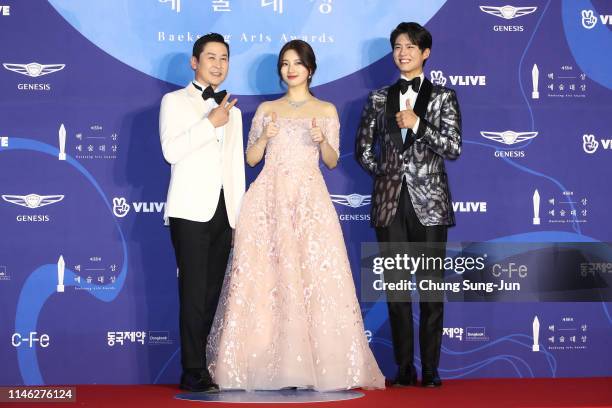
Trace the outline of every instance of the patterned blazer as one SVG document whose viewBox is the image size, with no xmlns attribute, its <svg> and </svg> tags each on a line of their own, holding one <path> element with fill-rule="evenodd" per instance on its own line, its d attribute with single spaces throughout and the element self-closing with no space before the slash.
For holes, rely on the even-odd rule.
<svg viewBox="0 0 612 408">
<path fill-rule="evenodd" d="M 461 116 L 456 95 L 453 90 L 433 84 L 425 78 L 418 94 L 414 109 L 415 114 L 420 117 L 420 122 L 416 135 L 409 129 L 404 143 L 395 116 L 399 109 L 399 85 L 395 84 L 371 92 L 362 113 L 361 124 L 357 135 L 356 148 L 357 158 L 362 167 L 374 177 L 374 186 L 371 215 L 372 225 L 376 227 L 386 227 L 392 222 L 398 207 L 402 178 L 405 177 L 410 197 L 417 216 L 421 223 L 426 226 L 441 225 L 453 226 L 455 222 L 444 159 L 454 160 L 460 155 L 462 142 L 461 137 Z"/>
</svg>

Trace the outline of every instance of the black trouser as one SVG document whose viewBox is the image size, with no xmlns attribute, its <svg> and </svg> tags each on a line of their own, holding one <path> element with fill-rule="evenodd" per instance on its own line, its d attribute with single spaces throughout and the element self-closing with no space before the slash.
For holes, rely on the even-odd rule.
<svg viewBox="0 0 612 408">
<path fill-rule="evenodd" d="M 215 314 L 230 252 L 232 232 L 229 224 L 222 189 L 214 216 L 207 222 L 198 222 L 177 218 L 170 218 L 170 230 L 179 272 L 179 292 L 180 312 L 179 319 L 181 343 L 181 363 L 184 371 L 196 372 L 206 368 L 205 346 Z"/>
<path fill-rule="evenodd" d="M 432 242 L 447 243 L 447 227 L 443 225 L 435 226 L 423 226 L 417 217 L 412 204 L 407 187 L 403 181 L 397 213 L 388 227 L 376 227 L 376 234 L 379 242 Z M 400 297 L 395 293 L 387 291 L 387 301 L 395 358 L 401 372 L 408 373 L 413 370 L 413 361 L 414 349 L 412 304 L 410 294 L 407 290 Z M 439 301 L 431 301 L 432 293 L 424 293 L 419 289 L 420 298 L 427 300 L 419 302 L 420 310 L 419 337 L 421 357 L 421 364 L 424 369 L 437 369 L 439 364 L 443 325 L 443 310 L 444 306 L 442 292 L 433 295 Z M 439 245 L 432 247 L 405 245 L 409 256 L 414 256 L 445 257 L 445 245 Z M 420 279 L 427 279 L 439 282 L 443 281 L 444 268 L 438 269 L 419 270 L 416 274 L 417 284 Z M 399 281 L 401 279 L 410 279 L 406 274 L 390 273 L 385 272 L 385 282 Z"/>
</svg>

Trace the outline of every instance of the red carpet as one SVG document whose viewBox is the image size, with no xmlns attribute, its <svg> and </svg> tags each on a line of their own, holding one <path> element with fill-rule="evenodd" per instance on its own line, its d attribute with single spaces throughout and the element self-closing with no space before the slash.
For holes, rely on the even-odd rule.
<svg viewBox="0 0 612 408">
<path fill-rule="evenodd" d="M 365 391 L 366 397 L 354 400 L 329 403 L 301 404 L 299 406 L 318 407 L 331 406 L 339 408 L 371 408 L 404 407 L 408 408 L 425 407 L 446 407 L 450 408 L 463 407 L 477 408 L 482 407 L 492 408 L 519 407 L 612 407 L 612 378 L 581 378 L 575 379 L 566 378 L 562 379 L 493 379 L 471 380 L 447 380 L 441 389 L 423 389 L 419 387 L 397 389 L 392 388 L 382 391 Z M 175 400 L 173 396 L 179 392 L 175 386 L 163 385 L 118 386 L 114 385 L 77 385 L 77 401 L 73 403 L 34 403 L 24 402 L 16 404 L 9 403 L 0 405 L 43 408 L 48 407 L 111 407 L 116 408 L 187 407 L 191 406 L 256 407 L 268 406 L 268 404 L 236 404 L 195 402 Z M 296 404 L 269 404 L 276 407 L 296 407 Z"/>
</svg>

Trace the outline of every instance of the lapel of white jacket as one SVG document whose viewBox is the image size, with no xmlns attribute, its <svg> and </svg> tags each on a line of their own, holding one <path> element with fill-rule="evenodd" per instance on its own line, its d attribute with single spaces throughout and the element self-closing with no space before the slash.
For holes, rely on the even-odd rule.
<svg viewBox="0 0 612 408">
<path fill-rule="evenodd" d="M 201 91 L 197 90 L 191 82 L 185 87 L 187 93 L 189 102 L 191 106 L 195 111 L 198 115 L 202 115 L 205 107 L 205 104 L 203 100 L 201 95 Z"/>
<path fill-rule="evenodd" d="M 233 135 L 235 124 L 233 119 L 234 115 L 233 108 L 229 113 L 229 119 L 227 123 L 224 127 L 223 145 L 222 152 L 224 160 L 228 159 L 231 154 L 231 145 L 233 141 L 234 135 Z"/>
</svg>

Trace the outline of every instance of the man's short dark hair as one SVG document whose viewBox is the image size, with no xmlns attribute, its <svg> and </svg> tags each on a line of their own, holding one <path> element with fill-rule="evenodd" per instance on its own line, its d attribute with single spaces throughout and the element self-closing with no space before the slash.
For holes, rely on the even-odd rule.
<svg viewBox="0 0 612 408">
<path fill-rule="evenodd" d="M 397 37 L 402 34 L 406 34 L 410 40 L 414 45 L 418 46 L 422 53 L 426 49 L 431 49 L 432 45 L 432 36 L 426 29 L 416 22 L 402 22 L 391 32 L 390 38 L 391 48 L 394 48 Z"/>
<path fill-rule="evenodd" d="M 229 45 L 221 34 L 215 33 L 210 33 L 201 37 L 194 43 L 193 47 L 192 56 L 199 60 L 199 57 L 204 48 L 207 43 L 212 42 L 216 42 L 224 44 L 226 47 L 229 59 L 230 50 L 229 49 Z"/>
</svg>

